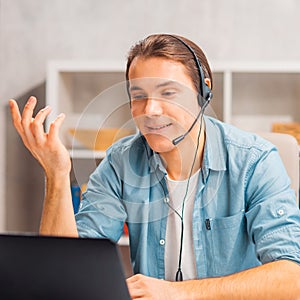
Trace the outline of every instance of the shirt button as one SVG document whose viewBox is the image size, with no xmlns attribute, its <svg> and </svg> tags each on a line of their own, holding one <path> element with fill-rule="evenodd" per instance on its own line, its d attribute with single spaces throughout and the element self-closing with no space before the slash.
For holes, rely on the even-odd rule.
<svg viewBox="0 0 300 300">
<path fill-rule="evenodd" d="M 165 245 L 165 241 L 166 240 L 162 239 L 159 241 L 160 245 L 163 245 L 161 246 Z"/>
<path fill-rule="evenodd" d="M 164 201 L 165 203 L 169 203 L 169 198 L 166 197 L 165 199 L 164 197 Z"/>
<path fill-rule="evenodd" d="M 279 216 L 283 216 L 284 214 L 284 210 L 283 209 L 279 209 L 277 212 Z"/>
</svg>

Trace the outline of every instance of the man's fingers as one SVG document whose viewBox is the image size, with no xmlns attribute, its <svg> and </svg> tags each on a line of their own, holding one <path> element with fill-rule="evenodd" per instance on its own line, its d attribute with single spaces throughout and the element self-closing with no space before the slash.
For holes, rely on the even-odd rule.
<svg viewBox="0 0 300 300">
<path fill-rule="evenodd" d="M 38 112 L 34 119 L 32 120 L 31 125 L 31 130 L 34 136 L 36 143 L 39 144 L 43 142 L 45 137 L 45 133 L 43 124 L 46 118 L 49 114 L 51 112 L 51 108 L 48 106 Z"/>
<path fill-rule="evenodd" d="M 14 125 L 26 146 L 30 148 L 30 145 L 41 144 L 44 142 L 44 138 L 47 136 L 44 130 L 44 121 L 51 111 L 51 108 L 48 106 L 38 112 L 34 119 L 33 116 L 33 112 L 37 102 L 36 97 L 30 97 L 25 106 L 21 115 L 18 105 L 16 101 L 12 99 L 9 100 L 9 104 Z M 48 136 L 49 142 L 57 142 L 59 139 L 59 130 L 65 118 L 65 114 L 61 114 L 51 123 Z"/>
<path fill-rule="evenodd" d="M 48 134 L 49 142 L 57 142 L 57 141 L 59 138 L 59 130 L 65 118 L 65 114 L 61 113 L 61 114 L 57 116 L 55 120 L 50 124 L 49 132 Z"/>
<path fill-rule="evenodd" d="M 40 111 L 38 113 L 34 119 L 33 116 L 33 111 L 36 105 L 37 101 L 36 97 L 30 97 L 27 102 L 21 115 L 18 105 L 16 101 L 12 99 L 9 100 L 10 109 L 14 125 L 17 131 L 21 137 L 26 147 L 32 150 L 32 146 L 38 144 L 42 144 L 46 135 L 44 131 L 43 122 L 44 124 L 45 119 L 50 112 L 51 111 L 49 107 L 46 107 Z"/>
<path fill-rule="evenodd" d="M 21 138 L 24 144 L 28 149 L 29 147 L 29 145 L 28 140 L 25 134 L 23 127 L 21 123 L 22 118 L 20 112 L 17 102 L 13 99 L 10 99 L 9 102 L 10 109 L 12 118 L 13 124 Z"/>
<path fill-rule="evenodd" d="M 34 143 L 34 137 L 31 130 L 31 123 L 33 119 L 33 112 L 37 102 L 37 100 L 35 97 L 31 96 L 25 105 L 21 117 L 21 124 L 23 128 L 24 133 L 29 144 Z"/>
<path fill-rule="evenodd" d="M 130 295 L 131 298 L 134 299 L 145 299 L 145 293 L 146 291 L 143 285 L 143 275 L 139 274 L 136 274 L 126 279 L 126 281 Z"/>
<path fill-rule="evenodd" d="M 10 99 L 9 102 L 10 109 L 13 122 L 14 125 L 19 134 L 23 133 L 23 129 L 21 123 L 21 116 L 17 102 L 13 99 Z"/>
<path fill-rule="evenodd" d="M 31 96 L 28 100 L 24 107 L 22 114 L 22 118 L 21 120 L 23 127 L 27 127 L 30 124 L 33 117 L 33 112 L 37 102 L 37 100 L 35 97 Z"/>
</svg>

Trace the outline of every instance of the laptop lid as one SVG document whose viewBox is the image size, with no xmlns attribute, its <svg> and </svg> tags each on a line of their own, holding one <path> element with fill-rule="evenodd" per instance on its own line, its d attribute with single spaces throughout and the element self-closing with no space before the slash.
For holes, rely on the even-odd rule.
<svg viewBox="0 0 300 300">
<path fill-rule="evenodd" d="M 67 238 L 63 237 L 51 237 L 27 235 L 0 235 L 0 299 L 32 299 L 47 300 L 53 299 L 57 300 L 61 299 L 68 300 L 87 300 L 130 299 L 117 247 L 114 243 L 106 239 Z"/>
</svg>

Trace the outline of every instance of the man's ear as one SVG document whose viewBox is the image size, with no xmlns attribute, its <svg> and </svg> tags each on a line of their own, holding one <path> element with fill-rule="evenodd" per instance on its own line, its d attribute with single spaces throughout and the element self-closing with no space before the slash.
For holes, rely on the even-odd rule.
<svg viewBox="0 0 300 300">
<path fill-rule="evenodd" d="M 205 78 L 204 81 L 209 88 L 211 89 L 211 80 L 209 78 Z"/>
</svg>

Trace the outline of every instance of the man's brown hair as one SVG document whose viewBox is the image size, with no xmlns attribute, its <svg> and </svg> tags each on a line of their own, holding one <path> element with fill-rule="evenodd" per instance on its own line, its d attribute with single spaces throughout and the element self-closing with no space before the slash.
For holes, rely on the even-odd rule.
<svg viewBox="0 0 300 300">
<path fill-rule="evenodd" d="M 154 34 L 156 35 L 151 35 L 140 41 L 131 48 L 128 55 L 126 73 L 126 80 L 129 81 L 128 75 L 131 64 L 135 57 L 140 57 L 144 58 L 159 57 L 164 58 L 178 62 L 184 65 L 187 71 L 187 75 L 191 77 L 195 88 L 200 94 L 200 83 L 198 67 L 192 52 L 179 40 L 182 40 L 193 49 L 201 65 L 204 75 L 204 77 L 210 79 L 211 83 L 211 88 L 212 90 L 213 82 L 212 73 L 206 57 L 201 48 L 187 38 L 175 35 L 163 34 Z"/>
</svg>

